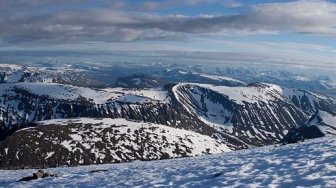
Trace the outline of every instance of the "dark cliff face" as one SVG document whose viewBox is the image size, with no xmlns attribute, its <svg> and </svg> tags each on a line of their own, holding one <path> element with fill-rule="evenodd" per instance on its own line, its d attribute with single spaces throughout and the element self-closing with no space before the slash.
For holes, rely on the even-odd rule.
<svg viewBox="0 0 336 188">
<path fill-rule="evenodd" d="M 321 96 L 322 97 L 316 96 L 316 95 L 306 91 L 302 90 L 297 90 L 296 96 L 295 94 L 288 96 L 288 97 L 294 105 L 300 109 L 308 115 L 312 115 L 313 114 L 318 110 L 328 111 L 330 112 L 335 111 L 336 107 L 336 103 L 334 99 Z"/>
</svg>

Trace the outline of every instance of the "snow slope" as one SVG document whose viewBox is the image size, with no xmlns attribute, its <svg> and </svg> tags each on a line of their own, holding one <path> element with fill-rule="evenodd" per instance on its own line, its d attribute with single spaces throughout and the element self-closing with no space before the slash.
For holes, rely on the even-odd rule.
<svg viewBox="0 0 336 188">
<path fill-rule="evenodd" d="M 310 121 L 308 121 L 306 125 L 302 125 L 304 126 L 309 127 L 315 126 L 325 135 L 336 135 L 336 116 L 333 115 L 327 112 L 320 110 L 315 114 L 314 114 L 313 118 L 310 119 Z"/>
<path fill-rule="evenodd" d="M 320 115 L 322 118 L 324 123 L 328 125 L 336 125 L 336 116 L 334 116 L 326 112 L 322 111 L 320 111 Z"/>
<path fill-rule="evenodd" d="M 154 161 L 146 162 L 136 162 L 120 164 L 84 166 L 80 167 L 68 167 L 47 169 L 46 171 L 51 173 L 58 174 L 59 178 L 49 178 L 41 179 L 29 182 L 15 182 L 20 178 L 31 174 L 37 170 L 26 169 L 28 170 L 7 171 L 0 170 L 0 187 L 42 187 L 46 186 L 55 187 L 59 187 L 63 186 L 70 187 L 152 187 L 256 187 L 336 187 L 336 138 L 332 137 L 311 140 L 303 143 L 280 146 L 270 146 L 266 147 L 214 155 L 180 159 Z M 108 170 L 103 172 L 89 173 L 93 170 Z"/>
</svg>

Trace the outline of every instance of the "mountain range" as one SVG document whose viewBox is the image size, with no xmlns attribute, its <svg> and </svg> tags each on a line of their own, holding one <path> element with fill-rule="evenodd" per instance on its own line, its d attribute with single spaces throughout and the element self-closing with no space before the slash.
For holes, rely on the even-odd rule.
<svg viewBox="0 0 336 188">
<path fill-rule="evenodd" d="M 313 91 L 262 82 L 252 82 L 246 85 L 246 80 L 242 81 L 223 75 L 214 75 L 196 71 L 198 67 L 191 68 L 189 72 L 179 69 L 169 69 L 164 65 L 155 71 L 166 74 L 164 79 L 154 74 L 149 76 L 148 71 L 143 74 L 130 72 L 128 76 L 116 77 L 110 86 L 89 77 L 83 76 L 99 68 L 79 69 L 70 66 L 56 72 L 53 68 L 42 68 L 8 65 L 2 67 L 3 73 L 0 91 L 0 168 L 18 168 L 92 164 L 173 158 L 218 153 L 279 143 L 288 143 L 308 138 L 304 132 L 309 127 L 309 134 L 321 136 L 334 133 L 336 101 L 333 95 L 322 95 Z"/>
</svg>

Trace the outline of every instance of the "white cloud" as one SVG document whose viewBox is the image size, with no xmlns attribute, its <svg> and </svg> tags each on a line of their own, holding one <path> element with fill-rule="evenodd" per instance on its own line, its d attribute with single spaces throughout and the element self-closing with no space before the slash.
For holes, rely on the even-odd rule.
<svg viewBox="0 0 336 188">
<path fill-rule="evenodd" d="M 259 26 L 265 28 L 277 30 L 287 30 L 305 33 L 319 34 L 323 34 L 336 35 L 336 21 L 335 23 L 336 15 L 336 5 L 335 3 L 319 0 L 301 0 L 293 2 L 285 3 L 281 3 L 261 4 L 253 6 L 252 17 L 251 21 L 255 23 Z"/>
</svg>

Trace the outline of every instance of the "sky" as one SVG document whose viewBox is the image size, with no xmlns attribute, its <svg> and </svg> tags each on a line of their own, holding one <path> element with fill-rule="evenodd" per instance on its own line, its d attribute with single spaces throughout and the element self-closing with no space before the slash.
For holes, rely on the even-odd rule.
<svg viewBox="0 0 336 188">
<path fill-rule="evenodd" d="M 0 51 L 58 51 L 63 50 L 87 52 L 96 52 L 137 51 L 154 52 L 158 51 L 185 52 L 197 54 L 197 52 L 222 54 L 221 58 L 233 59 L 228 54 L 237 56 L 235 61 L 250 61 L 294 63 L 298 65 L 331 68 L 336 68 L 336 1 L 316 0 L 299 0 L 295 1 L 287 0 L 278 1 L 270 0 L 162 0 L 155 1 L 135 0 L 34 0 L 0 0 Z"/>
</svg>

